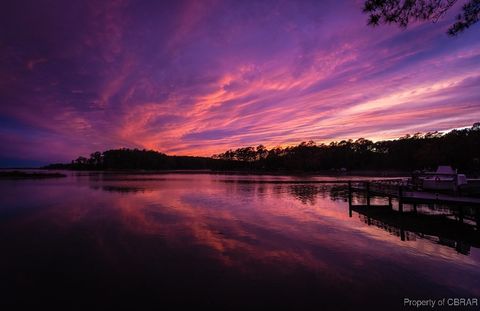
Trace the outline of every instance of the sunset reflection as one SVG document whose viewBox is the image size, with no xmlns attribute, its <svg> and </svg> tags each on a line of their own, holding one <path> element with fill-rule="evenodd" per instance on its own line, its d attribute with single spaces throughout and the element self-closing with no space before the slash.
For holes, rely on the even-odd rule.
<svg viewBox="0 0 480 311">
<path fill-rule="evenodd" d="M 339 296 L 343 287 L 348 286 L 360 294 L 350 298 L 361 301 L 370 297 L 363 284 L 375 284 L 388 280 L 385 290 L 386 299 L 392 295 L 386 288 L 396 287 L 407 293 L 422 291 L 426 293 L 457 291 L 473 295 L 480 295 L 478 274 L 480 263 L 479 248 L 471 248 L 468 256 L 457 252 L 453 248 L 410 232 L 406 240 L 402 241 L 394 229 L 386 230 L 383 224 L 368 225 L 363 216 L 354 212 L 350 219 L 344 190 L 333 184 L 289 184 L 288 180 L 295 181 L 294 177 L 282 178 L 251 177 L 231 178 L 219 175 L 128 175 L 111 177 L 99 175 L 72 176 L 67 184 L 60 187 L 39 186 L 33 183 L 19 188 L 14 183 L 1 188 L 20 197 L 18 192 L 27 190 L 31 195 L 24 200 L 35 202 L 27 215 L 13 210 L 20 202 L 7 199 L 3 212 L 10 211 L 16 215 L 2 220 L 2 234 L 7 236 L 27 230 L 41 234 L 42 238 L 58 235 L 82 237 L 82 245 L 97 254 L 94 259 L 123 275 L 127 265 L 147 257 L 158 258 L 163 262 L 188 260 L 189 269 L 196 269 L 197 263 L 214 274 L 233 273 L 235 277 L 263 281 L 275 279 L 296 282 L 305 282 L 309 277 L 313 291 L 319 290 Z M 148 259 L 145 268 L 164 269 Z M 181 262 L 173 271 L 161 273 L 184 273 Z M 417 284 L 419 277 L 422 281 L 422 289 Z M 79 182 L 84 187 L 72 187 Z M 148 273 L 142 267 L 139 273 Z M 404 279 L 404 273 L 413 276 Z"/>
</svg>

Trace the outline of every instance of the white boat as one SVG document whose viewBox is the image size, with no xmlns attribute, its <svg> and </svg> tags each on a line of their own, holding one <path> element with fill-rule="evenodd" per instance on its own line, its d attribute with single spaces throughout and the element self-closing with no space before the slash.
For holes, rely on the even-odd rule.
<svg viewBox="0 0 480 311">
<path fill-rule="evenodd" d="M 457 191 L 458 187 L 462 185 L 467 184 L 467 180 L 465 174 L 459 174 L 450 166 L 439 166 L 435 172 L 427 172 L 423 178 L 423 184 L 422 182 L 423 189 L 430 190 L 444 190 Z"/>
</svg>

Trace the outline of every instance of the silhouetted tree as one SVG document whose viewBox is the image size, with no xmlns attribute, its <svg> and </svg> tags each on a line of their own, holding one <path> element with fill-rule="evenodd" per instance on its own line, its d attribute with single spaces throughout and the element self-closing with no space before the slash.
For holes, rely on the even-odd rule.
<svg viewBox="0 0 480 311">
<path fill-rule="evenodd" d="M 258 145 L 256 148 L 256 156 L 257 160 L 261 160 L 266 158 L 268 155 L 268 150 L 262 145 Z"/>
<path fill-rule="evenodd" d="M 365 0 L 363 11 L 369 15 L 368 24 L 374 26 L 381 24 L 397 24 L 403 28 L 407 27 L 412 21 L 423 21 L 428 20 L 436 22 L 458 1 L 456 0 Z M 455 23 L 451 25 L 447 32 L 450 36 L 454 36 L 468 28 L 477 22 L 480 17 L 480 0 L 471 0 L 463 6 L 462 13 L 458 15 Z"/>
<path fill-rule="evenodd" d="M 98 151 L 91 154 L 90 157 L 89 161 L 88 161 L 90 165 L 96 168 L 102 168 L 103 166 L 103 154 L 100 152 Z"/>
</svg>

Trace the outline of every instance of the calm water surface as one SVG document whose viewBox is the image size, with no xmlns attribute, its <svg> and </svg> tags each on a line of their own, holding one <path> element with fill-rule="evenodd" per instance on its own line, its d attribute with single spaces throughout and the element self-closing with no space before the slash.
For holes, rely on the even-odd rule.
<svg viewBox="0 0 480 311">
<path fill-rule="evenodd" d="M 1 305 L 21 304 L 84 309 L 115 307 L 132 307 L 136 309 L 161 309 L 165 306 L 215 306 L 235 308 L 273 306 L 297 309 L 384 309 L 402 309 L 404 298 L 480 297 L 480 251 L 472 239 L 456 240 L 416 232 L 411 228 L 405 232 L 395 225 L 383 223 L 381 219 L 371 219 L 354 211 L 350 215 L 345 190 L 334 184 L 299 183 L 300 180 L 329 179 L 298 177 L 190 174 L 125 174 L 76 172 L 63 179 L 0 181 L 0 267 Z"/>
</svg>

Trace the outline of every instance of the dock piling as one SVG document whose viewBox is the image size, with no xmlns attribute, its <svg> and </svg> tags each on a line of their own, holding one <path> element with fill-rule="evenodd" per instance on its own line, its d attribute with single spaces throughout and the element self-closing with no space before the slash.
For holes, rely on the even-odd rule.
<svg viewBox="0 0 480 311">
<path fill-rule="evenodd" d="M 398 196 L 399 208 L 399 212 L 403 212 L 403 188 L 401 184 L 398 189 Z"/>
<path fill-rule="evenodd" d="M 475 215 L 476 225 L 478 230 L 480 230 L 480 209 L 477 209 Z"/>
<path fill-rule="evenodd" d="M 349 211 L 349 217 L 352 217 L 352 183 L 349 179 L 348 184 L 348 195 Z"/>
<path fill-rule="evenodd" d="M 365 187 L 366 185 L 366 202 L 367 200 L 366 205 L 369 206 L 370 206 L 370 182 L 367 181 Z"/>
</svg>

